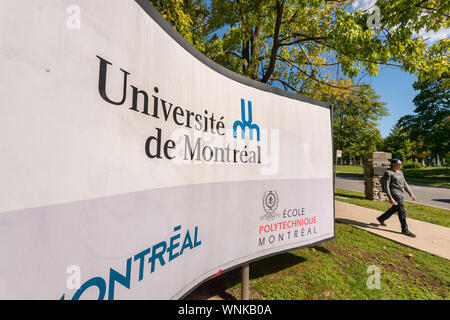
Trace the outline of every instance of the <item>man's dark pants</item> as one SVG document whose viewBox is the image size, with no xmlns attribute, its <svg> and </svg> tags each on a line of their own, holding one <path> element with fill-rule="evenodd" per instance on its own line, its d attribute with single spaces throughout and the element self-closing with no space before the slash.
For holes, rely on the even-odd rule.
<svg viewBox="0 0 450 320">
<path fill-rule="evenodd" d="M 401 225 L 402 231 L 407 231 L 408 227 L 406 221 L 406 210 L 403 203 L 403 196 L 398 194 L 392 193 L 392 194 L 393 199 L 398 203 L 390 208 L 383 214 L 378 218 L 382 221 L 384 221 L 388 219 L 397 211 L 398 215 Z"/>
</svg>

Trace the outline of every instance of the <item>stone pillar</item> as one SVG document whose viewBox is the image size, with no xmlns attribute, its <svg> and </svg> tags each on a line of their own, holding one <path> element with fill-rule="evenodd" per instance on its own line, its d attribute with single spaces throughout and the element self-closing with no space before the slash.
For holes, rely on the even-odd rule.
<svg viewBox="0 0 450 320">
<path fill-rule="evenodd" d="M 392 153 L 382 152 L 373 152 L 365 155 L 364 173 L 365 195 L 366 199 L 374 200 L 383 202 L 388 200 L 386 194 L 382 191 L 381 182 L 381 178 L 386 170 L 390 167 L 390 161 L 389 161 L 392 157 Z"/>
</svg>

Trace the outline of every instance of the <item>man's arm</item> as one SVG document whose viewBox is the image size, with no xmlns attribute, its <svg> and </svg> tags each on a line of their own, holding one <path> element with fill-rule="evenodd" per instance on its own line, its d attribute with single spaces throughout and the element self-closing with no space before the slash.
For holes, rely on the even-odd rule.
<svg viewBox="0 0 450 320">
<path fill-rule="evenodd" d="M 386 193 L 387 195 L 390 203 L 393 203 L 394 201 L 390 191 L 390 185 L 391 175 L 388 170 L 386 173 L 386 187 L 385 185 Z"/>
<path fill-rule="evenodd" d="M 407 182 L 406 181 L 406 180 L 403 176 L 404 182 L 404 187 L 407 193 L 408 193 L 414 202 L 416 200 L 416 197 L 413 195 L 411 190 Z"/>
</svg>

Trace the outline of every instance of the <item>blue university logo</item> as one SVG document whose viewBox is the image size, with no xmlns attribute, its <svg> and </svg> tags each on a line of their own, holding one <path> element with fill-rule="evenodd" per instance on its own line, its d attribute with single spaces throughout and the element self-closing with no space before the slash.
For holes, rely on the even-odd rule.
<svg viewBox="0 0 450 320">
<path fill-rule="evenodd" d="M 253 123 L 252 122 L 252 102 L 248 100 L 248 120 L 246 120 L 245 109 L 245 100 L 241 98 L 241 121 L 238 120 L 234 122 L 233 127 L 233 137 L 237 139 L 237 128 L 240 127 L 241 131 L 241 138 L 245 140 L 245 128 L 249 128 L 249 136 L 250 140 L 253 140 L 253 130 L 256 130 L 257 137 L 257 141 L 260 141 L 260 131 L 259 126 Z"/>
</svg>

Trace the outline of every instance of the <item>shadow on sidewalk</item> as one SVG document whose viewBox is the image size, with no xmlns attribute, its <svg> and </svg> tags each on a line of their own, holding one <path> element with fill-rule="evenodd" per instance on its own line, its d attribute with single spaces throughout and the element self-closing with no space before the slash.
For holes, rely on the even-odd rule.
<svg viewBox="0 0 450 320">
<path fill-rule="evenodd" d="M 432 199 L 433 201 L 437 201 L 446 203 L 450 203 L 450 199 Z"/>
<path fill-rule="evenodd" d="M 392 233 L 397 234 L 401 234 L 401 232 L 394 231 L 386 229 L 378 224 L 379 223 L 372 223 L 368 224 L 366 223 L 348 219 L 342 218 L 336 218 L 335 220 L 342 223 L 349 224 L 357 226 L 364 228 L 369 228 Z"/>
</svg>

